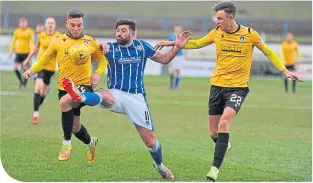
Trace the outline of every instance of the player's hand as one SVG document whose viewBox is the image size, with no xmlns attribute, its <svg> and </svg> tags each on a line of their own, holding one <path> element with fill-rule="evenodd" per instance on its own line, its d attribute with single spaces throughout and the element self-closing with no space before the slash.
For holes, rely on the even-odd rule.
<svg viewBox="0 0 313 183">
<path fill-rule="evenodd" d="M 96 72 L 94 72 L 91 78 L 91 82 L 92 88 L 96 88 L 98 86 L 100 79 L 100 74 Z"/>
<path fill-rule="evenodd" d="M 191 39 L 191 33 L 193 33 L 189 30 L 185 31 L 184 31 L 177 35 L 176 38 L 175 46 L 176 46 L 181 49 L 185 46 L 189 39 Z"/>
<path fill-rule="evenodd" d="M 303 82 L 302 78 L 297 74 L 289 71 L 288 71 L 286 68 L 283 72 L 285 76 L 285 78 L 287 78 L 288 80 L 288 78 L 296 80 L 299 82 Z"/>
<path fill-rule="evenodd" d="M 154 47 L 154 49 L 159 50 L 160 50 L 164 47 L 173 46 L 175 46 L 175 42 L 169 41 L 163 41 L 159 43 L 157 43 Z"/>
<path fill-rule="evenodd" d="M 106 43 L 102 43 L 101 42 L 100 47 L 104 54 L 108 53 L 110 50 L 110 46 Z"/>
<path fill-rule="evenodd" d="M 34 76 L 34 72 L 30 69 L 26 70 L 23 74 L 23 77 L 26 79 L 32 76 L 33 74 Z"/>
</svg>

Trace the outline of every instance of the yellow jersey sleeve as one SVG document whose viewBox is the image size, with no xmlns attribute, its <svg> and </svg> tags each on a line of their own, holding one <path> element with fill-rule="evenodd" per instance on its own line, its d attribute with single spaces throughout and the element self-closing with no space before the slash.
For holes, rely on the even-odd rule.
<svg viewBox="0 0 313 183">
<path fill-rule="evenodd" d="M 99 73 L 100 75 L 104 72 L 107 67 L 108 62 L 106 58 L 100 48 L 100 44 L 96 41 L 94 41 L 93 47 L 95 48 L 95 52 L 90 56 L 92 56 L 92 60 L 94 60 L 98 61 L 98 66 L 95 72 Z"/>
<path fill-rule="evenodd" d="M 51 60 L 53 60 L 54 57 L 56 57 L 56 46 L 55 46 L 57 42 L 57 41 L 58 40 L 54 39 L 49 46 L 43 55 L 30 69 L 34 72 L 38 72 L 42 70 Z"/>
<path fill-rule="evenodd" d="M 268 57 L 269 59 L 277 69 L 281 71 L 285 70 L 285 67 L 283 63 L 280 59 L 277 53 L 275 52 L 264 43 L 261 38 L 259 34 L 254 30 L 252 30 L 251 33 L 252 37 L 252 41 L 253 45 L 257 47 L 260 51 L 262 51 L 264 55 Z"/>
<path fill-rule="evenodd" d="M 301 60 L 301 54 L 299 50 L 299 46 L 297 42 L 296 44 L 296 48 L 297 56 L 297 60 L 296 58 L 297 62 L 299 62 L 300 64 Z"/>
<path fill-rule="evenodd" d="M 199 39 L 195 40 L 189 40 L 185 46 L 184 49 L 198 49 L 204 47 L 213 43 L 214 43 L 215 29 L 212 30 L 205 36 Z"/>
<path fill-rule="evenodd" d="M 10 54 L 12 54 L 15 46 L 16 40 L 16 29 L 13 34 L 13 36 L 10 47 Z"/>
<path fill-rule="evenodd" d="M 31 36 L 30 35 L 29 45 L 29 49 L 32 50 L 33 50 L 34 46 L 35 46 L 34 37 L 35 34 L 33 30 L 31 29 L 29 29 L 30 34 Z"/>
</svg>

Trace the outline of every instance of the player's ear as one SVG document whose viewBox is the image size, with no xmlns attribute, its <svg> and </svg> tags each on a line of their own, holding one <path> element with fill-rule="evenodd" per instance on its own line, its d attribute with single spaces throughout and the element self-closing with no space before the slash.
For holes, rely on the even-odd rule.
<svg viewBox="0 0 313 183">
<path fill-rule="evenodd" d="M 135 36 L 135 31 L 131 31 L 131 35 L 134 36 Z"/>
</svg>

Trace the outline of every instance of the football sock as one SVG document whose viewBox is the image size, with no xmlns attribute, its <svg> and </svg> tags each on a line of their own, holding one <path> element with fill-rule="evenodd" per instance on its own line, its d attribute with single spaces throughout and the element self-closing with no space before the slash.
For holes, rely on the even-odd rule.
<svg viewBox="0 0 313 183">
<path fill-rule="evenodd" d="M 20 72 L 18 71 L 20 70 L 15 70 L 15 73 L 20 82 L 21 85 L 23 83 Z"/>
<path fill-rule="evenodd" d="M 288 92 L 288 80 L 286 79 L 284 79 L 285 92 Z"/>
<path fill-rule="evenodd" d="M 177 88 L 178 88 L 180 80 L 180 76 L 178 74 L 175 78 L 175 83 L 174 87 Z"/>
<path fill-rule="evenodd" d="M 217 136 L 211 136 L 211 137 L 215 144 L 217 141 Z"/>
<path fill-rule="evenodd" d="M 39 96 L 41 97 L 40 100 L 40 104 L 41 106 L 45 98 L 45 96 Z"/>
<path fill-rule="evenodd" d="M 170 89 L 174 88 L 173 87 L 173 83 L 174 77 L 171 73 L 170 78 Z"/>
<path fill-rule="evenodd" d="M 85 125 L 81 125 L 81 127 L 80 129 L 77 133 L 73 134 L 80 140 L 86 144 L 89 144 L 91 142 L 91 138 L 88 132 L 87 133 L 87 129 L 83 126 Z"/>
<path fill-rule="evenodd" d="M 81 94 L 84 96 L 84 100 L 81 102 L 83 102 L 88 105 L 91 106 L 97 105 L 101 103 L 103 99 L 102 95 L 96 92 L 85 92 Z"/>
<path fill-rule="evenodd" d="M 222 163 L 228 146 L 229 138 L 229 133 L 218 133 L 218 136 L 215 148 L 214 156 L 213 165 L 214 166 L 219 169 Z"/>
<path fill-rule="evenodd" d="M 296 93 L 296 80 L 292 80 L 292 85 L 293 93 Z"/>
<path fill-rule="evenodd" d="M 40 102 L 41 98 L 39 93 L 34 93 L 33 103 L 34 105 L 34 111 L 38 111 L 39 109 Z"/>
<path fill-rule="evenodd" d="M 62 125 L 64 136 L 64 140 L 71 140 L 72 131 L 74 119 L 73 111 L 72 109 L 66 112 L 62 112 Z"/>
<path fill-rule="evenodd" d="M 149 148 L 149 151 L 154 161 L 157 165 L 161 165 L 162 161 L 162 152 L 161 145 L 156 139 L 155 144 L 155 148 Z"/>
</svg>

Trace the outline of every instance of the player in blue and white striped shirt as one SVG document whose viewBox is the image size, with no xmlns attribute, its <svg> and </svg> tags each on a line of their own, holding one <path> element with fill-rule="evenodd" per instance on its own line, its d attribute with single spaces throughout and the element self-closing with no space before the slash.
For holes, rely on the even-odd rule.
<svg viewBox="0 0 313 183">
<path fill-rule="evenodd" d="M 179 86 L 181 72 L 183 65 L 184 60 L 184 55 L 183 50 L 180 50 L 177 55 L 170 64 L 169 70 L 170 78 L 170 89 L 177 89 Z M 177 35 L 182 32 L 182 27 L 177 25 L 178 26 L 174 26 L 174 32 L 170 34 L 169 33 L 168 40 L 171 41 L 175 41 L 176 39 L 176 35 Z"/>
<path fill-rule="evenodd" d="M 185 31 L 177 36 L 176 43 L 172 50 L 165 54 L 158 53 L 151 45 L 144 41 L 140 40 L 134 40 L 136 25 L 134 21 L 126 19 L 128 20 L 120 20 L 116 25 L 116 36 L 117 42 L 102 44 L 103 49 L 109 63 L 108 68 L 107 80 L 108 90 L 102 89 L 92 93 L 80 91 L 80 87 L 76 87 L 68 78 L 63 78 L 63 86 L 76 103 L 81 103 L 82 102 L 91 106 L 100 104 L 101 107 L 117 113 L 119 113 L 127 115 L 136 128 L 142 139 L 149 151 L 153 159 L 153 165 L 163 178 L 172 180 L 174 178 L 172 172 L 162 164 L 162 152 L 160 143 L 155 138 L 154 129 L 148 105 L 145 96 L 146 94 L 143 81 L 145 66 L 148 58 L 156 62 L 163 64 L 168 64 L 177 54 L 190 38 L 191 31 Z"/>
</svg>

